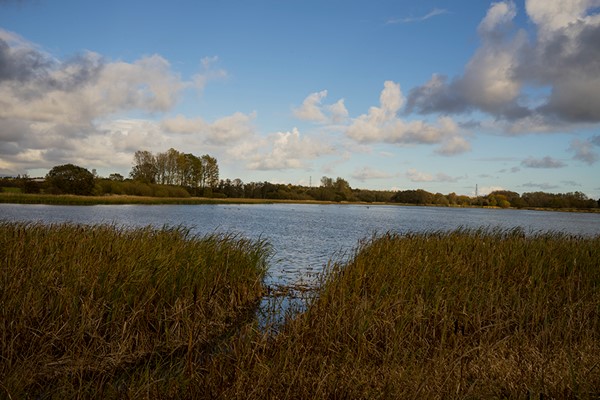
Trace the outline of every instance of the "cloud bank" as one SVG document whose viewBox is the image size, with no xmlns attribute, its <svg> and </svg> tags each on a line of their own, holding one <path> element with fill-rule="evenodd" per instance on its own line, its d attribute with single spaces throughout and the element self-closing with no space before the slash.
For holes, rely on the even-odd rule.
<svg viewBox="0 0 600 400">
<path fill-rule="evenodd" d="M 525 10 L 535 27 L 536 35 L 532 38 L 524 30 L 514 28 L 513 21 L 518 11 L 513 1 L 494 2 L 477 29 L 481 45 L 466 65 L 462 75 L 452 78 L 442 74 L 434 74 L 428 82 L 411 90 L 408 95 L 406 112 L 454 114 L 481 111 L 498 119 L 510 122 L 505 129 L 511 133 L 524 133 L 535 131 L 535 126 L 552 126 L 558 123 L 563 124 L 600 122 L 600 17 L 597 13 L 600 0 L 582 0 L 567 2 L 560 0 L 527 0 Z M 547 93 L 541 100 L 534 100 L 528 96 L 529 90 L 546 89 Z"/>
<path fill-rule="evenodd" d="M 145 56 L 132 62 L 110 61 L 93 52 L 85 52 L 66 60 L 58 60 L 16 34 L 0 29 L 0 157 L 3 161 L 0 167 L 0 172 L 16 175 L 32 168 L 48 168 L 62 163 L 79 162 L 83 165 L 103 166 L 109 163 L 116 167 L 130 165 L 132 152 L 167 142 L 166 135 L 195 132 L 204 136 L 204 142 L 217 144 L 238 139 L 248 134 L 253 116 L 237 113 L 210 123 L 199 120 L 186 120 L 182 117 L 164 121 L 162 127 L 150 121 L 123 118 L 127 113 L 134 112 L 150 116 L 163 114 L 173 109 L 186 89 L 202 89 L 207 81 L 226 76 L 226 71 L 212 68 L 217 61 L 215 57 L 202 59 L 202 70 L 187 81 L 174 71 L 168 61 L 159 55 Z"/>
</svg>

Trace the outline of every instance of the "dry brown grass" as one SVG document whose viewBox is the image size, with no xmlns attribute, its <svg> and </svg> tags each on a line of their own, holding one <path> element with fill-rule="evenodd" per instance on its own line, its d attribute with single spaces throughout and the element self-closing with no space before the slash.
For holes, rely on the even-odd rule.
<svg viewBox="0 0 600 400">
<path fill-rule="evenodd" d="M 600 237 L 586 239 L 554 234 L 543 234 L 526 237 L 520 230 L 510 231 L 464 231 L 397 236 L 389 235 L 366 242 L 346 265 L 333 265 L 320 292 L 306 312 L 289 320 L 277 337 L 270 338 L 255 332 L 252 344 L 238 337 L 232 338 L 231 350 L 215 361 L 211 376 L 226 376 L 226 382 L 215 386 L 211 396 L 225 398 L 354 398 L 597 398 L 600 393 Z M 211 379 L 203 376 L 201 387 L 211 386 Z"/>
<path fill-rule="evenodd" d="M 181 228 L 123 230 L 110 226 L 36 225 L 1 223 L 0 228 L 0 304 L 0 350 L 0 397 L 17 398 L 40 396 L 58 398 L 83 397 L 139 397 L 153 387 L 163 393 L 185 389 L 196 366 L 208 358 L 220 342 L 233 334 L 242 321 L 252 318 L 263 289 L 262 280 L 265 273 L 268 250 L 264 242 L 251 242 L 240 238 L 224 236 L 194 237 Z"/>
<path fill-rule="evenodd" d="M 554 233 L 526 235 L 521 231 L 481 230 L 382 236 L 363 242 L 351 259 L 329 265 L 321 286 L 304 313 L 288 314 L 277 334 L 262 329 L 246 310 L 261 294 L 259 270 L 265 258 L 261 245 L 227 239 L 223 242 L 212 238 L 204 245 L 177 231 L 102 232 L 102 228 L 33 227 L 20 225 L 11 230 L 2 227 L 0 239 L 14 245 L 0 249 L 3 260 L 12 260 L 2 272 L 1 366 L 2 390 L 14 398 L 40 395 L 44 397 L 283 399 L 510 398 L 599 398 L 600 392 L 600 237 L 583 238 Z M 98 241 L 96 236 L 113 238 Z"/>
</svg>

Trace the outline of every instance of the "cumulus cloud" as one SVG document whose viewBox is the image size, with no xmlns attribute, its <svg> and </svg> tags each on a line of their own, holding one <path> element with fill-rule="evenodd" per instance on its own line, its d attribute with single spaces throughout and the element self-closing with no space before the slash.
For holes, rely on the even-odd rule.
<svg viewBox="0 0 600 400">
<path fill-rule="evenodd" d="M 591 140 L 587 140 L 573 139 L 570 145 L 569 150 L 575 153 L 573 159 L 584 162 L 590 165 L 594 164 L 600 159 L 600 155 L 593 148 L 594 140 L 596 139 L 595 137 Z"/>
<path fill-rule="evenodd" d="M 246 114 L 239 112 L 233 113 L 235 114 L 218 119 L 211 123 L 208 123 L 201 118 L 194 118 L 190 119 L 180 115 L 163 121 L 161 125 L 167 132 L 196 135 L 207 143 L 215 145 L 230 145 L 243 139 L 252 136 L 254 132 L 252 121 L 256 118 L 256 113 Z"/>
<path fill-rule="evenodd" d="M 439 149 L 436 152 L 441 155 L 450 156 L 459 154 L 467 152 L 471 150 L 471 145 L 467 140 L 462 137 L 458 136 L 453 136 L 443 142 Z"/>
<path fill-rule="evenodd" d="M 515 122 L 504 127 L 515 133 L 552 130 L 557 121 L 565 124 L 584 122 L 600 122 L 600 17 L 597 10 L 600 0 L 527 0 L 525 11 L 537 30 L 532 38 L 522 30 L 515 28 L 512 22 L 518 11 L 513 1 L 501 1 L 492 4 L 478 28 L 481 44 L 467 64 L 462 75 L 452 78 L 435 73 L 428 82 L 411 90 L 408 95 L 406 111 L 424 113 L 461 113 L 480 110 L 488 113 L 499 119 Z M 532 101 L 526 94 L 528 88 L 543 88 L 548 90 L 541 100 Z"/>
<path fill-rule="evenodd" d="M 19 35 L 0 29 L 0 158 L 4 159 L 3 170 L 9 173 L 21 173 L 33 165 L 29 160 L 36 156 L 35 168 L 47 168 L 65 162 L 82 161 L 82 165 L 87 166 L 100 161 L 92 153 L 109 152 L 112 147 L 112 130 L 106 128 L 106 120 L 121 116 L 130 111 L 154 114 L 169 111 L 174 107 L 184 89 L 199 86 L 193 81 L 186 81 L 173 71 L 169 62 L 159 55 L 146 56 L 132 62 L 110 61 L 93 52 L 85 52 L 65 60 L 56 59 Z M 214 140 L 228 138 L 227 133 L 244 125 L 243 116 L 235 115 L 209 125 Z M 217 60 L 207 60 L 204 72 Z M 89 154 L 88 158 L 82 158 L 81 154 Z"/>
<path fill-rule="evenodd" d="M 367 114 L 363 114 L 353 120 L 346 130 L 346 135 L 360 143 L 370 143 L 381 142 L 395 144 L 443 144 L 439 152 L 446 155 L 455 154 L 469 150 L 469 146 L 465 139 L 459 136 L 460 128 L 450 117 L 439 117 L 436 124 L 432 124 L 419 120 L 405 121 L 398 116 L 398 112 L 404 104 L 405 100 L 398 83 L 386 81 L 380 96 L 380 107 L 371 107 Z"/>
<path fill-rule="evenodd" d="M 387 179 L 393 177 L 394 175 L 388 172 L 382 171 L 366 166 L 362 168 L 354 171 L 354 172 L 351 176 L 352 178 L 363 182 L 366 181 L 376 179 Z"/>
<path fill-rule="evenodd" d="M 302 136 L 296 127 L 292 131 L 282 132 L 278 132 L 261 141 L 254 144 L 244 143 L 234 149 L 231 154 L 235 154 L 240 158 L 248 160 L 247 168 L 257 170 L 273 170 L 302 169 L 308 167 L 307 161 L 318 157 L 325 154 L 329 154 L 333 152 L 333 148 L 319 141 L 306 136 Z"/>
<path fill-rule="evenodd" d="M 521 85 L 519 81 L 514 78 L 514 67 L 516 63 L 516 58 L 526 42 L 524 35 L 520 33 L 514 36 L 507 36 L 505 32 L 516 14 L 516 8 L 512 2 L 500 2 L 492 4 L 487 14 L 478 27 L 478 32 L 482 41 L 482 45 L 467 64 L 463 75 L 451 81 L 446 76 L 434 74 L 429 82 L 410 91 L 407 103 L 407 112 L 417 111 L 423 113 L 439 112 L 448 113 L 456 113 L 478 108 L 485 111 L 501 115 L 523 115 L 527 113 L 517 103 Z"/>
<path fill-rule="evenodd" d="M 415 169 L 409 169 L 405 174 L 408 179 L 413 182 L 457 182 L 460 178 L 450 176 L 444 173 L 438 173 L 434 175 L 427 173 L 418 171 Z"/>
<path fill-rule="evenodd" d="M 532 157 L 529 157 L 521 162 L 521 165 L 528 168 L 537 168 L 548 169 L 561 168 L 567 166 L 564 162 L 555 159 L 549 156 L 546 156 L 540 159 Z"/>
<path fill-rule="evenodd" d="M 321 102 L 328 96 L 328 90 L 322 90 L 322 91 L 312 93 L 306 97 L 301 106 L 293 109 L 293 113 L 296 118 L 303 120 L 321 123 L 339 123 L 344 121 L 349 115 L 344 103 L 344 99 L 340 99 L 334 104 L 325 105 Z"/>
</svg>

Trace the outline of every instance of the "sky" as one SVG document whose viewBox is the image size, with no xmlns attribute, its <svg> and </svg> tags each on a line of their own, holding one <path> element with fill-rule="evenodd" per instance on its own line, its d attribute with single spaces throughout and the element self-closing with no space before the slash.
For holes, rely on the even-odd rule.
<svg viewBox="0 0 600 400">
<path fill-rule="evenodd" d="M 353 188 L 384 190 L 424 189 L 433 192 L 481 195 L 494 190 L 562 193 L 578 191 L 598 200 L 600 194 L 600 0 L 536 0 L 495 2 L 466 0 L 222 0 L 176 1 L 0 0 L 0 176 L 43 176 L 54 166 L 70 163 L 95 171 L 101 176 L 130 174 L 135 151 L 164 152 L 171 148 L 199 156 L 207 154 L 217 158 L 222 178 L 318 186 L 322 176 L 345 178 Z"/>
</svg>

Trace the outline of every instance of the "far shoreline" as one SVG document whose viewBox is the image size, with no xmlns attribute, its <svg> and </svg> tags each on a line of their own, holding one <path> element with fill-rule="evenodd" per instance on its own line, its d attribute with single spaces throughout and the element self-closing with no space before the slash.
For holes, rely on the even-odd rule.
<svg viewBox="0 0 600 400">
<path fill-rule="evenodd" d="M 512 207 L 505 208 L 494 206 L 456 205 L 424 204 L 397 203 L 391 202 L 364 202 L 358 201 L 354 202 L 346 201 L 337 202 L 333 201 L 277 199 L 231 198 L 185 197 L 158 197 L 123 195 L 93 196 L 69 195 L 35 194 L 0 192 L 0 204 L 32 204 L 55 205 L 87 206 L 100 205 L 204 205 L 227 204 L 249 205 L 270 204 L 308 204 L 331 205 L 354 205 L 377 206 L 381 205 L 398 206 L 431 207 L 460 208 L 477 208 L 501 210 L 505 209 L 537 211 L 571 212 L 590 213 L 600 213 L 600 208 L 583 209 L 567 208 L 546 208 L 524 207 L 520 208 Z"/>
</svg>

